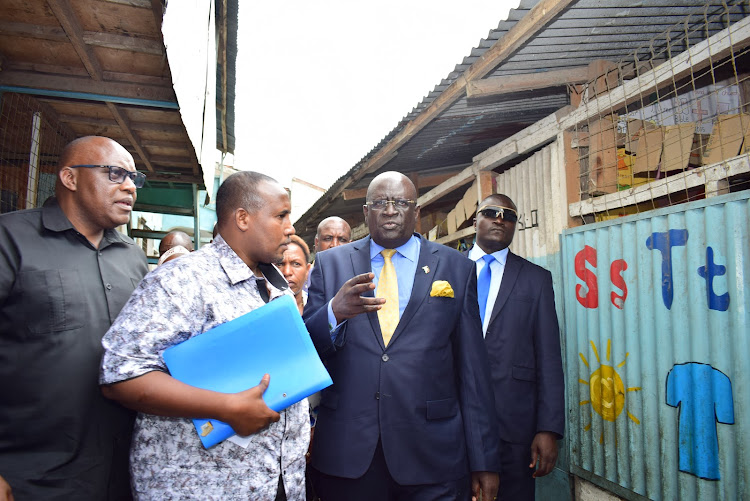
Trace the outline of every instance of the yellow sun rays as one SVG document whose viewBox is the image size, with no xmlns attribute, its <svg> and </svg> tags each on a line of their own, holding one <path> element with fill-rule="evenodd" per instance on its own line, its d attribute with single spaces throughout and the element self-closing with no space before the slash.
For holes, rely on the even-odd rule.
<svg viewBox="0 0 750 501">
<path fill-rule="evenodd" d="M 612 365 L 602 363 L 599 352 L 595 343 L 590 341 L 591 348 L 599 366 L 590 376 L 589 381 L 579 378 L 579 383 L 589 385 L 589 399 L 580 401 L 581 406 L 591 404 L 591 408 L 606 421 L 614 422 L 625 408 L 625 393 L 639 391 L 641 387 L 625 387 L 621 377 Z M 606 363 L 611 360 L 611 340 L 607 340 L 606 351 Z M 628 418 L 636 424 L 640 424 L 640 420 L 628 410 L 625 411 Z M 591 368 L 584 354 L 579 352 L 579 356 L 586 367 Z M 623 361 L 615 366 L 619 369 L 625 365 L 630 353 L 626 353 Z M 586 432 L 591 429 L 591 422 L 583 427 Z M 599 441 L 604 444 L 604 434 L 602 430 Z"/>
</svg>

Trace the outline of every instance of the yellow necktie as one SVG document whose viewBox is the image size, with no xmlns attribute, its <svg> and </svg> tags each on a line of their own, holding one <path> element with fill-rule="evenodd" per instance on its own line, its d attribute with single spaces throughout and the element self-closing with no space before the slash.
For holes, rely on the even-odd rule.
<svg viewBox="0 0 750 501">
<path fill-rule="evenodd" d="M 396 271 L 391 258 L 396 251 L 393 249 L 385 249 L 380 252 L 384 258 L 384 263 L 378 280 L 378 284 L 376 292 L 376 297 L 385 298 L 386 302 L 378 312 L 378 316 L 384 343 L 387 346 L 399 322 L 399 299 L 397 278 Z"/>
</svg>

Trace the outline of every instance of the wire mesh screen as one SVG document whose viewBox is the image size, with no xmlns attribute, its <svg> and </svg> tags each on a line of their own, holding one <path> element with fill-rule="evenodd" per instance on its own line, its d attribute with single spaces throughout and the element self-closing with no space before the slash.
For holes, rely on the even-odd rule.
<svg viewBox="0 0 750 501">
<path fill-rule="evenodd" d="M 1 95 L 0 116 L 0 213 L 42 206 L 45 200 L 54 194 L 55 178 L 55 170 L 60 153 L 66 144 L 75 137 L 56 117 L 49 107 L 31 95 L 5 93 Z"/>
<path fill-rule="evenodd" d="M 750 163 L 747 159 L 750 152 L 750 55 L 748 29 L 750 0 L 739 0 L 721 5 L 707 5 L 701 15 L 691 15 L 618 62 L 599 62 L 599 75 L 580 89 L 581 106 L 590 108 L 589 119 L 577 125 L 573 131 L 573 149 L 577 152 L 580 171 L 580 196 L 579 213 L 584 223 L 605 220 L 716 195 L 750 188 Z"/>
</svg>

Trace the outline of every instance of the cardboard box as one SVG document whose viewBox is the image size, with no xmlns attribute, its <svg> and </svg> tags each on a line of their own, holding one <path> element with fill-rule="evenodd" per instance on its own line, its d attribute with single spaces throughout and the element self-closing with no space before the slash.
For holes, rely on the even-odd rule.
<svg viewBox="0 0 750 501">
<path fill-rule="evenodd" d="M 463 198 L 457 202 L 454 210 L 455 212 L 456 228 L 460 228 L 461 225 L 466 221 L 467 217 L 463 202 Z"/>
<path fill-rule="evenodd" d="M 662 155 L 661 170 L 662 173 L 668 173 L 674 171 L 684 171 L 688 167 L 695 131 L 695 123 L 690 122 L 664 128 L 664 138 Z"/>
<path fill-rule="evenodd" d="M 446 219 L 447 225 L 447 230 L 449 235 L 455 233 L 457 229 L 456 220 L 455 209 L 449 212 Z"/>
<path fill-rule="evenodd" d="M 463 197 L 463 204 L 467 219 L 473 218 L 475 215 L 478 201 L 477 200 L 478 195 L 477 192 L 476 180 L 465 193 Z"/>
<path fill-rule="evenodd" d="M 651 122 L 638 119 L 628 119 L 626 123 L 626 127 L 625 140 L 623 145 L 626 151 L 631 154 L 635 154 L 637 151 L 639 135 L 640 131 L 645 128 L 647 130 L 653 130 L 659 127 Z"/>
<path fill-rule="evenodd" d="M 617 145 L 620 140 L 624 141 L 624 137 L 617 132 L 617 119 L 614 115 L 610 115 L 589 123 L 589 142 L 588 173 L 589 177 L 587 185 L 589 194 L 596 195 L 615 192 L 617 188 Z"/>
<path fill-rule="evenodd" d="M 617 187 L 618 191 L 626 190 L 635 186 L 649 182 L 651 179 L 640 177 L 635 177 L 633 174 L 633 165 L 635 162 L 635 155 L 629 154 L 626 150 L 626 148 L 618 148 L 617 152 L 618 158 L 618 168 L 617 172 L 618 176 L 617 181 Z"/>
<path fill-rule="evenodd" d="M 712 131 L 703 159 L 703 165 L 710 165 L 736 156 L 740 153 L 745 136 L 750 132 L 750 114 L 740 113 L 741 114 L 719 115 Z"/>
<path fill-rule="evenodd" d="M 657 171 L 661 160 L 664 137 L 664 128 L 656 126 L 653 128 L 642 128 L 638 134 L 636 156 L 636 160 L 633 166 L 633 171 L 634 175 L 644 175 L 648 176 L 648 173 Z"/>
</svg>

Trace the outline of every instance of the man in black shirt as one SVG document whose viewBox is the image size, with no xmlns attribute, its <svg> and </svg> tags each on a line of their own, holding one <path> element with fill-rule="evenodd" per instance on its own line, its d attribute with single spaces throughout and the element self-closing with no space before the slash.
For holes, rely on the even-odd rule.
<svg viewBox="0 0 750 501">
<path fill-rule="evenodd" d="M 82 137 L 69 144 L 60 156 L 55 195 L 40 208 L 0 215 L 0 474 L 10 486 L 14 500 L 35 499 L 95 500 L 129 499 L 128 454 L 133 414 L 101 395 L 98 384 L 98 369 L 102 353 L 101 339 L 147 270 L 145 254 L 128 238 L 113 229 L 129 221 L 138 188 L 146 177 L 136 171 L 133 158 L 121 145 L 105 137 Z M 6 499 L 6 493 L 0 490 L 0 501 Z"/>
</svg>

